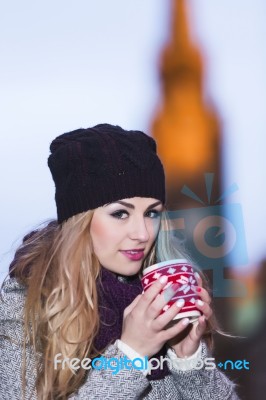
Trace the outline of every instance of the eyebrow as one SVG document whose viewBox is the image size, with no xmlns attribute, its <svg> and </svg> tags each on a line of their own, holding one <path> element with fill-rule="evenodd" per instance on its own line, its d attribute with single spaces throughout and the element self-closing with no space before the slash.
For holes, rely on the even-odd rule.
<svg viewBox="0 0 266 400">
<path fill-rule="evenodd" d="M 126 207 L 133 209 L 135 209 L 135 206 L 133 204 L 124 202 L 125 201 L 117 201 L 113 203 L 118 203 Z M 158 201 L 154 203 L 147 207 L 147 210 L 149 210 L 154 207 L 161 204 L 161 201 Z"/>
</svg>

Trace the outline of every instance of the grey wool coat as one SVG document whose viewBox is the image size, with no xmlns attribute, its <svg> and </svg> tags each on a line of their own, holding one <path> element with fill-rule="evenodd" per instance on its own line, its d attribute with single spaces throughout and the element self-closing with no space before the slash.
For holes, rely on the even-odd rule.
<svg viewBox="0 0 266 400">
<path fill-rule="evenodd" d="M 149 381 L 143 373 L 136 369 L 121 369 L 116 375 L 109 369 L 103 370 L 91 369 L 85 382 L 69 399 L 79 400 L 112 399 L 118 400 L 126 399 L 135 400 L 139 399 L 154 400 L 240 400 L 235 391 L 235 385 L 220 371 L 216 368 L 212 370 L 207 370 L 203 368 L 199 370 L 194 369 L 187 371 L 178 370 L 172 367 L 171 374 L 160 380 Z M 22 400 L 22 382 L 21 378 L 22 348 L 19 344 L 23 337 L 23 308 L 27 289 L 19 283 L 14 277 L 5 281 L 2 290 L 2 298 L 0 298 L 0 400 Z M 36 373 L 32 348 L 27 345 L 26 350 L 26 400 L 37 399 L 35 385 Z M 103 355 L 107 358 L 113 357 L 120 358 L 126 356 L 115 344 L 111 344 Z M 203 345 L 202 357 L 203 359 L 209 356 L 206 345 Z"/>
</svg>

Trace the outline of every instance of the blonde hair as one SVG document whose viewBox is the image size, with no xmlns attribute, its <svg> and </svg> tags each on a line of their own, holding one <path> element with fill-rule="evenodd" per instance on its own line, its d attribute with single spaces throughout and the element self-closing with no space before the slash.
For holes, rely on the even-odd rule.
<svg viewBox="0 0 266 400">
<path fill-rule="evenodd" d="M 27 287 L 24 316 L 25 320 L 25 335 L 24 342 L 28 336 L 35 351 L 42 354 L 42 365 L 38 364 L 37 392 L 38 398 L 47 399 L 65 399 L 80 386 L 85 374 L 85 369 L 81 368 L 74 375 L 70 368 L 60 369 L 54 369 L 53 360 L 56 353 L 62 353 L 62 357 L 77 357 L 81 359 L 88 356 L 92 358 L 97 355 L 92 343 L 99 326 L 99 318 L 97 308 L 98 301 L 97 299 L 96 280 L 100 270 L 100 265 L 93 252 L 89 229 L 93 211 L 89 211 L 72 217 L 60 226 L 56 222 L 52 222 L 42 229 L 33 233 L 23 244 L 19 250 L 20 254 L 17 261 L 11 268 L 11 274 Z"/>
<path fill-rule="evenodd" d="M 33 347 L 35 353 L 36 365 L 38 369 L 36 386 L 38 397 L 45 400 L 55 399 L 65 399 L 78 389 L 85 378 L 86 369 L 80 368 L 75 373 L 69 368 L 54 368 L 54 358 L 57 353 L 62 353 L 63 358 L 93 358 L 100 353 L 93 345 L 93 341 L 99 329 L 98 299 L 97 294 L 96 280 L 100 272 L 100 264 L 94 253 L 90 233 L 90 225 L 94 210 L 89 211 L 73 216 L 61 225 L 52 220 L 47 226 L 28 235 L 19 249 L 11 266 L 10 275 L 26 286 L 27 290 L 24 313 L 25 328 L 24 333 L 24 358 L 25 356 L 25 344 L 28 339 Z M 164 259 L 189 257 L 182 251 L 171 241 L 171 228 L 166 211 L 163 211 L 158 235 L 150 251 L 143 264 L 142 269 Z M 208 323 L 208 328 L 205 337 L 211 346 L 212 343 L 212 333 L 218 326 L 213 316 Z M 23 399 L 25 390 L 25 359 L 23 365 Z M 207 289 L 207 282 L 200 270 L 197 269 L 203 280 L 203 284 Z M 41 354 L 41 359 L 38 364 L 37 354 Z"/>
</svg>

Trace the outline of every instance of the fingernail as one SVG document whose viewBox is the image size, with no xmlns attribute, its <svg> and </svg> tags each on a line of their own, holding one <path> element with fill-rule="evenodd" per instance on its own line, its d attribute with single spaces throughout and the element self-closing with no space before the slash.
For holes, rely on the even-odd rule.
<svg viewBox="0 0 266 400">
<path fill-rule="evenodd" d="M 204 304 L 202 300 L 197 300 L 197 304 L 200 306 L 204 306 L 202 305 Z"/>
<path fill-rule="evenodd" d="M 194 291 L 199 293 L 200 291 L 201 293 L 201 287 L 197 286 L 191 285 L 191 289 Z"/>
<path fill-rule="evenodd" d="M 165 283 L 167 282 L 168 278 L 168 277 L 164 275 L 165 276 L 160 277 L 159 279 L 160 283 L 164 284 Z"/>
<path fill-rule="evenodd" d="M 183 299 L 178 299 L 178 301 L 176 303 L 177 307 L 183 307 L 185 303 L 185 300 Z"/>
<path fill-rule="evenodd" d="M 186 326 L 187 325 L 188 325 L 190 321 L 189 318 L 186 318 L 182 320 L 182 325 Z"/>
<path fill-rule="evenodd" d="M 201 278 L 200 277 L 199 273 L 197 272 L 194 273 L 194 274 L 197 279 Z"/>
</svg>

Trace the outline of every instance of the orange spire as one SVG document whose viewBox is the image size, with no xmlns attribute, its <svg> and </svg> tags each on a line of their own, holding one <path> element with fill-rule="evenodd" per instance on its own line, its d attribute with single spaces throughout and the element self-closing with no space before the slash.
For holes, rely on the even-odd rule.
<svg viewBox="0 0 266 400">
<path fill-rule="evenodd" d="M 171 34 L 169 42 L 165 47 L 162 54 L 160 71 L 162 88 L 162 103 L 160 109 L 156 114 L 152 129 L 153 135 L 158 145 L 158 152 L 165 166 L 168 189 L 175 188 L 175 193 L 179 192 L 183 184 L 192 185 L 202 178 L 205 172 L 214 172 L 217 180 L 219 173 L 219 132 L 217 118 L 210 108 L 205 103 L 203 97 L 203 63 L 199 51 L 192 41 L 189 30 L 187 11 L 185 0 L 172 0 L 172 13 Z M 204 191 L 204 183 L 201 187 Z"/>
</svg>

